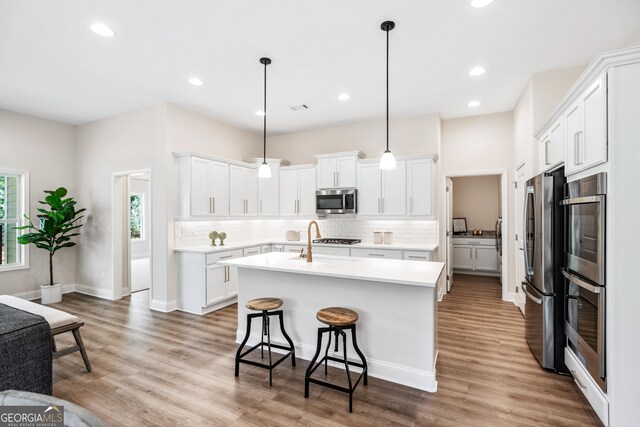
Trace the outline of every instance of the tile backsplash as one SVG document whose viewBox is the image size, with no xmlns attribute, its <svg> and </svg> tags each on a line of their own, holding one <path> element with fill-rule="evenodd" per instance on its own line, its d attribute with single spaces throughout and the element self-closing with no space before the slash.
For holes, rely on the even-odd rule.
<svg viewBox="0 0 640 427">
<path fill-rule="evenodd" d="M 209 244 L 208 235 L 210 231 L 227 232 L 227 242 L 253 240 L 285 240 L 285 230 L 295 230 L 301 232 L 301 239 L 305 239 L 309 220 L 287 219 L 277 219 L 269 220 L 251 219 L 253 220 L 179 221 L 174 222 L 175 247 L 179 248 L 205 245 Z M 360 239 L 364 242 L 372 242 L 374 231 L 393 231 L 395 243 L 417 243 L 432 244 L 437 242 L 437 221 L 411 220 L 364 220 L 346 217 L 316 220 L 319 224 L 321 234 L 325 237 L 355 238 Z"/>
</svg>

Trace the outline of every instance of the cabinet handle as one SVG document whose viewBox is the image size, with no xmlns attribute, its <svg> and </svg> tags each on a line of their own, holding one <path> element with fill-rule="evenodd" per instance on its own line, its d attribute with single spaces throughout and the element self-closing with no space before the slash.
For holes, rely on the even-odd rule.
<svg viewBox="0 0 640 427">
<path fill-rule="evenodd" d="M 339 186 L 339 172 L 334 173 L 336 174 L 336 186 Z"/>
<path fill-rule="evenodd" d="M 413 197 L 410 197 L 410 213 L 413 213 Z"/>
<path fill-rule="evenodd" d="M 581 156 L 582 154 L 580 148 L 580 137 L 583 131 L 579 131 L 574 133 L 574 165 L 581 165 L 582 163 Z"/>
<path fill-rule="evenodd" d="M 211 197 L 209 197 L 209 213 L 212 213 L 212 206 Z"/>
<path fill-rule="evenodd" d="M 213 197 L 211 198 L 212 202 L 212 213 L 215 213 L 216 209 L 215 208 L 215 197 Z"/>
<path fill-rule="evenodd" d="M 547 139 L 544 144 L 544 153 L 545 165 L 549 165 L 550 163 L 548 157 L 548 148 L 550 140 L 548 139 Z"/>
<path fill-rule="evenodd" d="M 383 196 L 381 199 L 381 209 L 383 214 L 385 211 L 385 207 L 384 203 L 385 199 Z"/>
<path fill-rule="evenodd" d="M 225 282 L 228 282 L 229 280 L 229 271 L 228 266 L 225 266 Z"/>
<path fill-rule="evenodd" d="M 378 198 L 378 204 L 377 208 L 379 209 L 377 209 L 378 213 L 381 213 L 381 200 L 382 199 Z"/>
<path fill-rule="evenodd" d="M 262 200 L 260 200 L 260 213 L 264 212 L 263 211 L 262 206 Z"/>
<path fill-rule="evenodd" d="M 570 370 L 574 378 L 574 379 L 580 388 L 584 389 L 588 388 L 587 387 L 583 385 L 579 379 L 578 380 L 577 374 L 575 370 Z"/>
<path fill-rule="evenodd" d="M 579 160 L 578 165 L 584 164 L 583 163 L 583 156 L 584 150 L 582 146 L 580 145 L 584 143 L 583 131 L 580 131 L 576 134 L 578 134 L 577 140 L 578 142 L 577 146 L 578 150 L 578 156 Z"/>
<path fill-rule="evenodd" d="M 369 253 L 368 256 L 377 257 L 384 257 L 385 255 L 383 254 Z"/>
<path fill-rule="evenodd" d="M 231 255 L 221 256 L 220 259 L 227 259 L 233 257 L 233 254 L 229 254 Z"/>
<path fill-rule="evenodd" d="M 426 257 L 424 256 L 410 256 L 412 255 L 408 256 L 408 258 L 413 259 L 417 259 L 426 260 Z"/>
</svg>

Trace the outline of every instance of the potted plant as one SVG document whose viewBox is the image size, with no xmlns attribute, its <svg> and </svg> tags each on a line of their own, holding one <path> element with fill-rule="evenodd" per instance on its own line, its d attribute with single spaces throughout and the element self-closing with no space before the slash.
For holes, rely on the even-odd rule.
<svg viewBox="0 0 640 427">
<path fill-rule="evenodd" d="M 54 191 L 46 190 L 45 200 L 38 202 L 49 209 L 38 208 L 39 225 L 37 228 L 26 214 L 25 217 L 29 224 L 15 229 L 20 230 L 34 230 L 18 237 L 18 244 L 33 244 L 37 247 L 46 250 L 49 254 L 49 283 L 41 286 L 41 304 L 48 304 L 60 302 L 62 298 L 62 283 L 54 283 L 53 274 L 53 256 L 58 250 L 77 245 L 70 239 L 81 234 L 77 231 L 82 225 L 77 222 L 84 217 L 79 215 L 86 209 L 75 210 L 76 201 L 72 198 L 66 198 L 67 192 L 66 188 L 61 187 Z"/>
</svg>

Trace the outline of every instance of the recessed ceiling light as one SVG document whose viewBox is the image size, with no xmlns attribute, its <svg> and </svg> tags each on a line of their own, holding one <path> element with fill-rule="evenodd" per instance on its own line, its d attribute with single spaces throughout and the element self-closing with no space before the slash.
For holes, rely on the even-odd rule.
<svg viewBox="0 0 640 427">
<path fill-rule="evenodd" d="M 196 77 L 193 77 L 188 80 L 188 81 L 191 85 L 198 86 L 202 86 L 204 83 L 201 79 Z"/>
<path fill-rule="evenodd" d="M 346 101 L 350 99 L 350 95 L 345 93 L 343 93 L 338 96 L 338 99 L 342 101 Z"/>
<path fill-rule="evenodd" d="M 263 116 L 265 115 L 264 111 L 257 111 L 256 110 L 255 115 L 259 116 Z"/>
<path fill-rule="evenodd" d="M 487 6 L 493 2 L 495 0 L 471 0 L 471 6 L 475 8 L 482 8 Z"/>
<path fill-rule="evenodd" d="M 486 71 L 486 69 L 485 68 L 480 66 L 476 66 L 469 71 L 469 75 L 472 76 L 479 76 L 485 73 Z"/>
<path fill-rule="evenodd" d="M 479 101 L 475 100 L 474 101 L 470 101 L 468 104 L 469 107 L 476 107 L 482 104 Z"/>
<path fill-rule="evenodd" d="M 106 37 L 114 37 L 115 35 L 115 31 L 109 27 L 104 24 L 97 23 L 90 26 L 91 30 L 95 33 L 101 36 Z"/>
</svg>

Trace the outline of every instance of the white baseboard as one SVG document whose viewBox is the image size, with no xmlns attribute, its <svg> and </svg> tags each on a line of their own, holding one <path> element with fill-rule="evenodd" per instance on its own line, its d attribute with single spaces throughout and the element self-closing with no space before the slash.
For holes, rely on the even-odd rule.
<svg viewBox="0 0 640 427">
<path fill-rule="evenodd" d="M 91 286 L 80 284 L 75 284 L 75 290 L 76 292 L 95 297 L 110 300 L 114 300 L 114 295 L 112 290 L 106 289 L 95 288 Z"/>
<path fill-rule="evenodd" d="M 421 370 L 379 360 L 367 358 L 368 374 L 369 376 L 408 386 L 414 388 L 433 393 L 437 392 L 437 385 L 435 369 L 435 362 L 431 371 Z M 294 343 L 296 353 L 296 357 L 306 360 L 311 360 L 315 354 L 316 348 L 312 345 Z M 245 349 L 254 345 L 260 342 L 261 336 L 259 333 L 252 333 L 245 347 Z M 244 338 L 245 331 L 237 330 L 237 336 L 236 343 L 241 343 Z M 272 338 L 271 343 L 281 345 L 289 345 L 286 341 Z M 354 353 L 348 353 L 348 359 L 358 361 L 359 357 Z M 329 364 L 338 368 L 343 367 L 341 364 L 329 361 Z M 358 367 L 349 368 L 356 373 L 361 371 Z M 273 352 L 281 353 L 285 353 L 285 350 L 273 349 Z M 339 357 L 343 356 L 339 351 Z M 334 352 L 330 349 L 330 354 Z"/>
<path fill-rule="evenodd" d="M 515 293 L 510 292 L 506 295 L 508 296 L 502 300 L 504 301 L 511 302 L 514 302 L 515 305 L 517 305 L 515 301 Z"/>
<path fill-rule="evenodd" d="M 168 313 L 166 312 L 171 312 L 176 310 L 177 308 L 177 302 L 176 300 L 165 302 L 167 301 L 155 300 L 151 300 L 150 307 L 153 310 Z"/>
<path fill-rule="evenodd" d="M 41 298 L 41 294 L 39 288 L 38 290 L 28 291 L 17 293 L 11 294 L 13 296 L 27 300 L 33 300 Z M 74 292 L 76 289 L 76 284 L 63 284 L 62 290 L 63 294 L 68 293 Z"/>
</svg>

